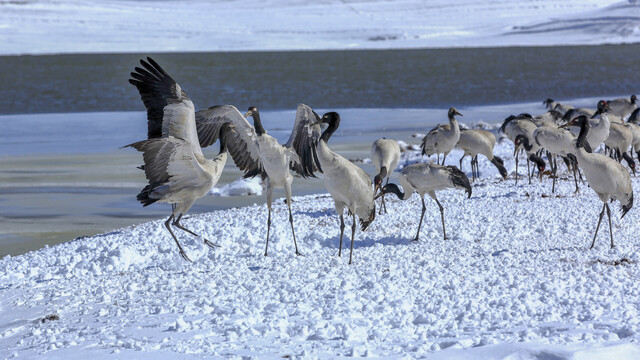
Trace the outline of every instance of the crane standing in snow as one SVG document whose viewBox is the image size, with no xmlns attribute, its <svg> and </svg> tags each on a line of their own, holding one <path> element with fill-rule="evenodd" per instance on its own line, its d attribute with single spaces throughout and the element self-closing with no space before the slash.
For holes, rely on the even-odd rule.
<svg viewBox="0 0 640 360">
<path fill-rule="evenodd" d="M 382 138 L 374 141 L 371 151 L 371 159 L 376 169 L 377 174 L 374 178 L 375 194 L 382 187 L 382 181 L 386 178 L 386 183 L 388 184 L 391 173 L 397 168 L 400 158 L 400 148 L 398 144 L 395 140 Z M 383 207 L 386 214 L 386 207 L 384 195 L 382 197 L 380 210 L 379 214 L 382 214 Z"/>
<path fill-rule="evenodd" d="M 611 243 L 611 247 L 614 247 L 611 223 L 611 214 L 608 204 L 609 200 L 618 200 L 622 206 L 622 219 L 633 206 L 633 191 L 629 172 L 618 162 L 602 154 L 591 153 L 587 151 L 588 147 L 587 136 L 590 127 L 590 123 L 586 116 L 582 115 L 572 121 L 572 124 L 576 124 L 580 126 L 580 132 L 574 146 L 574 152 L 580 166 L 583 170 L 588 183 L 598 196 L 603 203 L 603 208 L 599 216 L 599 219 L 591 246 L 593 248 L 602 219 L 606 210 L 608 218 L 609 224 Z M 562 126 L 565 127 L 570 124 Z"/>
<path fill-rule="evenodd" d="M 444 153 L 442 165 L 444 165 L 448 153 L 454 148 L 460 137 L 460 130 L 455 115 L 462 116 L 455 108 L 451 107 L 448 112 L 449 124 L 439 124 L 427 133 L 427 134 L 422 140 L 421 144 L 422 154 L 430 157 L 433 153 L 437 154 L 437 161 L 439 164 L 439 153 Z"/>
<path fill-rule="evenodd" d="M 345 225 L 343 215 L 346 207 L 352 217 L 352 224 L 351 245 L 349 259 L 351 265 L 356 228 L 356 215 L 359 219 L 362 231 L 366 230 L 374 220 L 376 215 L 374 197 L 374 187 L 368 174 L 359 167 L 343 157 L 333 152 L 328 146 L 328 141 L 340 124 L 340 115 L 335 112 L 329 112 L 317 120 L 310 116 L 304 117 L 297 121 L 294 130 L 295 135 L 289 139 L 298 153 L 306 153 L 310 156 L 301 156 L 301 166 L 310 170 L 323 172 L 325 185 L 334 200 L 336 210 L 340 218 L 340 240 L 338 256 L 341 256 L 342 245 Z M 320 124 L 328 124 L 327 128 L 321 133 Z"/>
<path fill-rule="evenodd" d="M 438 200 L 436 195 L 436 191 L 448 188 L 459 188 L 466 189 L 469 198 L 473 192 L 467 176 L 455 166 L 445 166 L 437 164 L 431 164 L 417 163 L 402 168 L 399 183 L 403 188 L 404 192 L 401 191 L 396 184 L 391 183 L 383 187 L 381 192 L 378 196 L 389 193 L 394 193 L 400 200 L 406 200 L 410 198 L 414 191 L 418 193 L 422 202 L 422 211 L 417 232 L 413 241 L 418 241 L 422 222 L 426 208 L 423 195 L 427 194 L 436 202 L 440 210 L 443 229 L 443 237 L 447 240 L 444 216 L 444 209 Z"/>
<path fill-rule="evenodd" d="M 192 206 L 195 200 L 205 195 L 218 182 L 227 159 L 226 142 L 226 135 L 234 131 L 232 126 L 224 125 L 217 130 L 216 136 L 221 138 L 220 154 L 212 160 L 205 159 L 200 146 L 196 129 L 194 105 L 178 84 L 150 57 L 147 62 L 141 60 L 142 68 L 136 67 L 129 82 L 137 88 L 147 109 L 149 139 L 126 145 L 143 153 L 144 163 L 143 168 L 149 183 L 136 197 L 145 207 L 155 202 L 166 202 L 172 205 L 172 213 L 164 224 L 178 246 L 180 254 L 185 260 L 190 261 L 171 228 L 172 225 L 197 237 L 199 235 L 181 225 L 180 221 L 182 217 Z M 211 247 L 217 246 L 204 238 L 204 243 Z"/>
<path fill-rule="evenodd" d="M 232 123 L 238 131 L 230 136 L 229 151 L 236 165 L 245 172 L 244 178 L 260 175 L 267 185 L 267 206 L 268 210 L 266 242 L 264 255 L 267 256 L 270 233 L 273 196 L 273 190 L 277 187 L 283 187 L 289 212 L 289 218 L 295 249 L 296 255 L 301 255 L 297 246 L 291 206 L 291 186 L 293 179 L 290 169 L 305 177 L 313 176 L 313 168 L 319 166 L 312 161 L 307 161 L 307 167 L 303 167 L 299 156 L 311 159 L 311 150 L 302 147 L 299 155 L 293 147 L 293 141 L 298 130 L 300 121 L 307 118 L 317 119 L 318 115 L 306 105 L 300 104 L 297 109 L 294 127 L 288 142 L 283 146 L 274 138 L 266 133 L 262 125 L 258 108 L 254 106 L 250 107 L 244 116 L 234 107 L 230 105 L 218 106 L 198 112 L 196 116 L 203 146 L 207 146 L 218 140 L 215 136 L 216 130 L 226 123 Z M 254 125 L 250 125 L 245 117 L 252 116 Z"/>
<path fill-rule="evenodd" d="M 504 166 L 503 160 L 492 153 L 496 142 L 495 136 L 491 132 L 483 130 L 475 130 L 461 129 L 460 133 L 460 137 L 456 146 L 463 150 L 464 154 L 460 159 L 460 170 L 462 170 L 462 161 L 465 156 L 470 155 L 471 157 L 472 178 L 475 182 L 477 176 L 479 179 L 478 157 L 477 159 L 478 154 L 483 154 L 498 170 L 501 176 L 506 180 L 508 174 Z"/>
</svg>

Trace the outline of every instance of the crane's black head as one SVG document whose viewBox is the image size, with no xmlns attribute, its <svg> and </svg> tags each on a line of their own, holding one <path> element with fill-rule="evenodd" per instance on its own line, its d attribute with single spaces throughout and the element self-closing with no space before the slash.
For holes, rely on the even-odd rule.
<svg viewBox="0 0 640 360">
<path fill-rule="evenodd" d="M 524 146 L 525 150 L 529 151 L 534 147 L 530 143 L 528 139 L 525 135 L 519 134 L 521 135 L 516 136 L 514 143 L 515 147 L 514 152 L 514 156 L 516 156 L 520 147 L 520 146 Z"/>
<path fill-rule="evenodd" d="M 494 156 L 494 157 L 491 161 L 492 164 L 498 169 L 500 174 L 503 178 L 505 180 L 507 179 L 508 175 L 506 168 L 504 167 L 504 163 L 502 159 L 496 156 Z"/>
<path fill-rule="evenodd" d="M 604 100 L 600 100 L 597 105 L 597 112 L 595 113 L 599 114 L 603 113 L 607 111 L 611 111 L 611 109 L 607 102 Z"/>
<path fill-rule="evenodd" d="M 634 94 L 632 95 L 631 96 L 630 100 L 632 104 L 636 104 L 637 100 L 637 96 Z"/>
<path fill-rule="evenodd" d="M 323 132 L 321 136 L 321 140 L 328 142 L 329 139 L 338 127 L 340 123 L 340 115 L 336 112 L 328 112 L 323 115 L 319 120 L 311 125 L 324 124 L 328 124 L 327 129 Z"/>
<path fill-rule="evenodd" d="M 378 198 L 384 194 L 394 193 L 399 199 L 403 199 L 404 195 L 404 194 L 397 185 L 392 183 L 388 183 L 388 184 L 382 187 L 380 192 L 381 193 L 376 196 L 375 196 L 374 200 Z"/>
<path fill-rule="evenodd" d="M 529 160 L 533 162 L 536 166 L 539 172 L 540 173 L 541 173 L 545 170 L 546 166 L 543 159 L 540 157 L 534 154 L 530 154 L 529 156 Z"/>
<path fill-rule="evenodd" d="M 549 109 L 551 109 L 551 105 L 554 101 L 553 99 L 549 98 L 547 98 L 547 99 L 543 101 L 543 104 Z"/>
<path fill-rule="evenodd" d="M 247 111 L 244 115 L 244 117 L 252 116 L 252 117 L 254 121 L 254 127 L 257 135 L 260 136 L 266 133 L 262 125 L 258 108 L 255 106 L 250 106 Z"/>
<path fill-rule="evenodd" d="M 386 166 L 382 166 L 379 173 L 374 178 L 374 184 L 375 188 L 374 192 L 377 193 L 381 186 L 383 180 L 387 175 L 387 170 Z"/>
<path fill-rule="evenodd" d="M 462 114 L 458 112 L 456 108 L 452 107 L 450 107 L 450 109 L 448 111 L 448 117 L 451 118 L 455 116 L 455 115 L 462 116 L 463 116 Z"/>
<path fill-rule="evenodd" d="M 587 152 L 591 152 L 591 146 L 587 143 L 586 139 L 590 126 L 588 118 L 584 115 L 580 115 L 572 120 L 559 128 L 565 128 L 571 126 L 576 126 L 580 127 L 580 132 L 577 138 L 576 143 L 577 148 L 583 147 Z"/>
<path fill-rule="evenodd" d="M 244 114 L 244 117 L 253 116 L 256 114 L 259 114 L 259 111 L 257 107 L 255 106 L 250 106 L 248 109 L 247 113 Z"/>
</svg>

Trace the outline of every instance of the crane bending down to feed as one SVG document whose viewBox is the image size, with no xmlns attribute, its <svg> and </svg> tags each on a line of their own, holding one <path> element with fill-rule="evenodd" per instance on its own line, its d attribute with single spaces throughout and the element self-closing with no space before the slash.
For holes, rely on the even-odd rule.
<svg viewBox="0 0 640 360">
<path fill-rule="evenodd" d="M 462 161 L 465 156 L 470 155 L 471 157 L 472 178 L 475 182 L 476 177 L 479 178 L 478 157 L 477 159 L 478 154 L 483 154 L 498 170 L 501 176 L 506 180 L 508 173 L 504 166 L 503 160 L 492 153 L 496 142 L 495 136 L 491 132 L 483 130 L 475 130 L 461 129 L 460 133 L 460 137 L 456 146 L 463 150 L 464 154 L 460 159 L 460 170 L 462 170 Z"/>
<path fill-rule="evenodd" d="M 380 195 L 388 193 L 394 193 L 400 200 L 406 200 L 410 198 L 414 191 L 419 194 L 422 202 L 422 211 L 417 233 L 413 241 L 418 241 L 422 222 L 426 208 L 423 195 L 427 194 L 436 201 L 440 211 L 443 229 L 443 238 L 447 239 L 445 226 L 444 213 L 444 209 L 436 197 L 436 191 L 448 188 L 461 188 L 466 190 L 470 199 L 472 192 L 471 186 L 467 176 L 455 166 L 445 166 L 437 164 L 429 164 L 420 163 L 407 166 L 403 168 L 399 179 L 399 183 L 403 188 L 404 192 L 401 191 L 396 184 L 391 183 L 383 187 Z"/>
<path fill-rule="evenodd" d="M 146 106 L 149 125 L 149 139 L 126 145 L 143 152 L 144 164 L 143 168 L 149 183 L 136 197 L 145 207 L 155 202 L 166 202 L 172 205 L 172 213 L 164 224 L 176 243 L 183 259 L 190 261 L 171 228 L 172 225 L 196 237 L 200 236 L 180 224 L 181 217 L 192 207 L 195 200 L 205 195 L 218 181 L 227 159 L 225 136 L 234 131 L 232 126 L 226 125 L 219 128 L 216 136 L 221 138 L 220 154 L 212 160 L 205 159 L 200 146 L 196 129 L 194 105 L 178 84 L 151 58 L 147 58 L 148 62 L 140 60 L 144 69 L 136 67 L 129 82 L 137 88 Z M 205 239 L 204 243 L 211 247 L 218 246 Z"/>
<path fill-rule="evenodd" d="M 245 172 L 244 178 L 260 175 L 267 185 L 267 204 L 268 210 L 266 243 L 264 255 L 267 257 L 270 232 L 273 195 L 274 187 L 284 187 L 289 213 L 289 217 L 296 255 L 301 255 L 297 246 L 291 207 L 291 186 L 293 179 L 290 168 L 305 178 L 313 176 L 313 169 L 319 167 L 317 161 L 313 161 L 313 156 L 315 149 L 300 147 L 300 153 L 294 149 L 294 139 L 303 119 L 319 119 L 318 115 L 309 107 L 304 104 L 300 104 L 297 109 L 295 123 L 288 142 L 283 146 L 273 137 L 267 134 L 263 127 L 258 108 L 252 105 L 244 116 L 234 107 L 230 105 L 217 106 L 201 111 L 196 114 L 198 129 L 201 134 L 201 145 L 207 146 L 215 142 L 217 131 L 223 124 L 230 123 L 234 125 L 237 131 L 231 135 L 228 144 L 229 151 L 236 165 Z M 250 125 L 246 119 L 249 115 L 253 117 L 254 126 Z M 302 166 L 301 156 L 307 159 L 306 166 Z"/>
<path fill-rule="evenodd" d="M 577 177 L 577 161 L 572 153 L 573 145 L 576 138 L 569 130 L 555 126 L 541 126 L 535 130 L 532 136 L 534 142 L 547 151 L 548 159 L 553 175 L 552 193 L 555 193 L 555 185 L 557 177 L 557 165 L 556 156 L 561 156 L 569 166 L 573 167 L 573 172 L 575 187 L 575 193 L 579 192 Z M 527 140 L 523 138 L 522 142 L 524 146 L 527 146 Z M 514 153 L 518 151 L 517 146 Z"/>
<path fill-rule="evenodd" d="M 398 144 L 395 140 L 382 138 L 374 141 L 371 151 L 371 159 L 377 171 L 377 175 L 374 178 L 375 192 L 376 194 L 382 185 L 382 181 L 386 178 L 386 183 L 388 184 L 391 173 L 397 168 L 400 158 L 400 148 Z M 383 207 L 386 214 L 386 206 L 383 195 L 382 197 L 380 210 L 379 214 L 382 214 Z"/>
<path fill-rule="evenodd" d="M 444 153 L 442 165 L 444 165 L 447 155 L 456 145 L 460 136 L 460 130 L 455 115 L 462 116 L 455 108 L 451 107 L 448 111 L 449 124 L 439 124 L 427 133 L 427 134 L 422 140 L 421 144 L 422 154 L 430 157 L 433 153 L 437 154 L 437 161 L 439 164 L 439 153 Z"/>
<path fill-rule="evenodd" d="M 603 203 L 603 208 L 599 216 L 599 220 L 597 225 L 591 247 L 594 247 L 597 235 L 605 210 L 608 217 L 611 242 L 611 247 L 614 247 L 611 223 L 611 215 L 608 203 L 609 201 L 618 200 L 622 206 L 622 219 L 633 206 L 633 191 L 629 172 L 618 162 L 605 155 L 594 153 L 590 153 L 588 143 L 586 140 L 590 125 L 586 116 L 580 116 L 571 122 L 580 126 L 580 132 L 574 146 L 574 152 L 580 166 L 583 170 L 589 186 L 595 191 L 599 198 Z M 568 124 L 562 127 L 571 126 Z"/>
<path fill-rule="evenodd" d="M 522 143 L 527 156 L 527 171 L 529 183 L 531 185 L 531 175 L 529 161 L 533 161 L 541 175 L 545 168 L 544 160 L 536 154 L 540 149 L 538 145 L 532 141 L 532 134 L 538 127 L 532 122 L 533 118 L 530 114 L 523 113 L 516 116 L 512 115 L 506 118 L 500 128 L 500 131 L 506 134 L 508 138 L 512 141 L 517 149 L 518 145 L 518 141 Z M 514 153 L 516 169 L 515 174 L 516 185 L 518 180 L 518 153 Z M 523 137 L 526 138 L 526 146 L 525 143 Z"/>
<path fill-rule="evenodd" d="M 346 207 L 352 217 L 352 224 L 351 245 L 349 259 L 351 265 L 356 228 L 356 215 L 361 223 L 361 230 L 365 231 L 374 220 L 376 215 L 374 197 L 374 187 L 368 174 L 358 166 L 331 150 L 328 146 L 329 139 L 339 126 L 340 120 L 339 113 L 331 112 L 325 114 L 319 119 L 308 116 L 297 121 L 290 141 L 298 153 L 308 154 L 308 156 L 301 156 L 301 166 L 311 171 L 319 171 L 323 173 L 325 185 L 335 204 L 335 208 L 340 218 L 340 240 L 338 256 L 341 256 L 342 245 L 345 225 L 343 214 Z M 327 128 L 322 133 L 320 124 L 328 124 Z"/>
</svg>

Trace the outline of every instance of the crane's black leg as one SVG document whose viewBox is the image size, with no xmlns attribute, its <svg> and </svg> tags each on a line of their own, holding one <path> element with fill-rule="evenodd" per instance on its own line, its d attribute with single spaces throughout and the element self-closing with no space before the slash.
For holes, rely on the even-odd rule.
<svg viewBox="0 0 640 360">
<path fill-rule="evenodd" d="M 610 209 L 608 205 L 608 203 L 605 203 L 609 224 L 610 235 L 611 243 L 611 248 L 615 247 L 613 239 L 612 231 L 611 216 Z"/>
<path fill-rule="evenodd" d="M 550 161 L 550 165 L 553 161 L 553 168 L 552 166 L 553 174 L 552 193 L 555 193 L 555 187 L 557 175 L 557 160 L 555 156 L 551 156 L 549 154 L 551 160 Z"/>
<path fill-rule="evenodd" d="M 439 158 L 439 151 L 437 154 L 437 164 L 439 164 L 440 163 Z"/>
<path fill-rule="evenodd" d="M 518 160 L 519 154 L 516 154 L 515 159 L 515 168 L 516 166 L 515 173 L 515 183 L 517 186 L 518 180 Z"/>
<path fill-rule="evenodd" d="M 264 256 L 267 256 L 268 245 L 269 241 L 270 232 L 271 220 L 272 204 L 273 192 L 273 188 L 270 183 L 268 179 L 267 181 L 267 198 L 268 214 L 267 227 L 268 225 L 267 232 L 266 243 Z"/>
<path fill-rule="evenodd" d="M 590 246 L 591 250 L 594 246 L 595 244 L 595 242 L 599 228 L 600 225 L 605 212 L 606 206 L 607 208 L 607 203 L 605 202 L 603 206 L 603 208 L 599 216 L 599 219 L 594 236 L 591 247 Z"/>
<path fill-rule="evenodd" d="M 200 236 L 196 233 L 184 227 L 180 222 L 181 218 L 182 218 L 183 214 L 181 214 L 174 220 L 173 225 L 182 230 L 196 237 Z M 222 246 L 215 244 L 211 242 L 205 238 L 204 243 L 211 248 L 220 247 Z"/>
<path fill-rule="evenodd" d="M 447 153 L 444 153 L 442 165 L 444 166 L 445 164 L 446 159 L 447 155 Z"/>
<path fill-rule="evenodd" d="M 340 217 L 340 236 L 339 251 L 339 255 L 337 256 L 341 257 L 341 251 L 342 247 L 344 230 L 345 227 L 343 215 L 341 212 Z"/>
<path fill-rule="evenodd" d="M 421 231 L 421 226 L 426 209 L 426 206 L 424 201 L 424 197 L 422 195 L 421 199 L 422 203 L 422 208 L 421 215 L 418 228 L 417 233 L 413 241 L 418 241 L 419 237 L 420 229 Z"/>
<path fill-rule="evenodd" d="M 572 164 L 573 171 L 574 181 L 576 188 L 574 193 L 578 193 L 579 192 L 579 188 L 577 178 L 576 172 L 577 170 L 577 166 L 574 162 L 574 164 Z"/>
<path fill-rule="evenodd" d="M 529 184 L 531 184 L 531 177 L 530 162 L 528 156 L 527 159 L 527 171 Z"/>
<path fill-rule="evenodd" d="M 288 208 L 289 214 L 289 220 L 291 227 L 294 242 L 295 250 L 296 255 L 300 256 L 301 254 L 298 249 L 297 244 L 294 227 L 291 206 L 291 187 L 290 183 L 286 184 L 285 185 L 285 193 L 287 201 Z"/>
<path fill-rule="evenodd" d="M 466 155 L 466 153 L 460 158 L 459 162 L 460 170 L 463 171 L 462 164 L 463 159 Z"/>
<path fill-rule="evenodd" d="M 352 222 L 352 230 L 351 245 L 350 250 L 349 265 L 352 264 L 352 256 L 354 243 L 356 227 L 356 217 L 354 212 L 352 215 L 353 224 Z"/>
<path fill-rule="evenodd" d="M 383 193 L 381 197 L 381 206 L 379 214 L 382 214 L 383 207 L 385 215 L 387 212 L 385 200 L 385 194 Z M 389 177 L 387 177 L 386 184 L 384 185 L 388 185 L 389 181 Z"/>
<path fill-rule="evenodd" d="M 446 240 L 447 238 L 445 225 L 444 214 L 444 209 L 442 205 L 440 203 L 435 195 L 434 194 L 434 199 L 436 202 L 439 208 L 441 214 L 441 218 L 442 222 L 444 239 Z"/>
<path fill-rule="evenodd" d="M 176 243 L 179 249 L 179 252 L 182 258 L 187 261 L 192 262 L 186 254 L 182 247 L 178 241 L 177 238 L 173 232 L 170 227 L 171 225 L 171 221 L 174 217 L 173 213 L 165 222 L 164 224 Z"/>
<path fill-rule="evenodd" d="M 480 179 L 480 175 L 478 161 L 478 156 L 477 154 L 474 158 L 474 163 L 476 171 L 476 179 Z"/>
</svg>

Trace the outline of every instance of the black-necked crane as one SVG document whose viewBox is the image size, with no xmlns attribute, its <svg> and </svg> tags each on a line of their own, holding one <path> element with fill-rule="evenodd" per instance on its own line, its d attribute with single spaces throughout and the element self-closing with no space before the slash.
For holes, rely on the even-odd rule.
<svg viewBox="0 0 640 360">
<path fill-rule="evenodd" d="M 604 141 L 605 145 L 610 149 L 614 158 L 619 162 L 624 159 L 635 175 L 635 162 L 631 156 L 627 153 L 633 141 L 633 133 L 629 126 L 626 124 L 611 123 L 608 137 Z"/>
<path fill-rule="evenodd" d="M 156 202 L 165 202 L 172 205 L 172 213 L 164 224 L 178 246 L 180 254 L 185 260 L 190 261 L 170 227 L 174 226 L 196 237 L 200 236 L 182 225 L 180 221 L 196 200 L 206 194 L 218 182 L 227 159 L 225 136 L 234 131 L 229 125 L 222 126 L 217 131 L 216 136 L 221 138 L 220 154 L 211 160 L 205 158 L 200 147 L 196 130 L 194 105 L 178 84 L 150 57 L 147 61 L 141 60 L 142 68 L 136 67 L 129 82 L 137 88 L 147 109 L 149 139 L 126 145 L 143 153 L 145 175 L 149 183 L 136 197 L 145 207 Z M 211 247 L 218 246 L 205 239 L 204 243 Z"/>
<path fill-rule="evenodd" d="M 599 215 L 599 219 L 591 246 L 593 248 L 602 219 L 606 210 L 608 218 L 609 224 L 611 243 L 611 247 L 614 247 L 611 223 L 611 215 L 608 203 L 609 201 L 618 200 L 622 207 L 622 219 L 633 206 L 633 191 L 629 172 L 618 162 L 604 155 L 595 153 L 591 153 L 585 149 L 585 143 L 589 132 L 590 124 L 586 116 L 581 116 L 572 121 L 580 126 L 580 132 L 574 146 L 574 153 L 580 166 L 583 170 L 589 186 L 595 191 L 599 198 L 603 203 L 603 208 Z"/>
<path fill-rule="evenodd" d="M 527 163 L 527 171 L 529 182 L 531 184 L 531 175 L 529 162 L 531 161 L 535 163 L 540 174 L 545 170 L 545 162 L 537 153 L 541 148 L 533 141 L 532 136 L 533 133 L 538 127 L 532 122 L 533 118 L 530 114 L 523 113 L 516 116 L 512 115 L 506 118 L 500 128 L 500 131 L 506 134 L 507 138 L 513 142 L 516 148 L 518 147 L 518 143 L 522 144 L 526 153 Z M 519 153 L 514 153 L 516 168 L 515 174 L 516 184 L 518 180 L 518 163 Z M 522 140 L 525 139 L 526 143 Z"/>
<path fill-rule="evenodd" d="M 498 170 L 501 176 L 506 180 L 508 174 L 504 166 L 503 160 L 492 153 L 496 142 L 496 138 L 491 132 L 483 130 L 479 130 L 461 129 L 460 133 L 460 137 L 458 141 L 457 146 L 465 152 L 460 159 L 460 171 L 462 168 L 462 161 L 465 156 L 470 155 L 471 157 L 472 178 L 475 182 L 476 177 L 479 178 L 478 158 L 478 154 L 484 155 Z"/>
<path fill-rule="evenodd" d="M 552 192 L 555 192 L 555 186 L 557 175 L 557 162 L 555 158 L 557 156 L 561 156 L 569 166 L 569 158 L 571 161 L 573 169 L 574 180 L 576 188 L 575 192 L 579 191 L 576 173 L 577 170 L 575 157 L 571 152 L 576 138 L 568 129 L 559 128 L 556 126 L 541 126 L 535 130 L 532 136 L 534 142 L 539 146 L 548 152 L 548 158 L 553 175 L 553 179 Z"/>
<path fill-rule="evenodd" d="M 284 146 L 266 132 L 262 124 L 258 107 L 251 106 L 243 116 L 234 106 L 228 105 L 216 106 L 196 113 L 197 123 L 201 146 L 208 146 L 216 141 L 216 129 L 226 123 L 234 124 L 237 133 L 232 134 L 228 143 L 229 152 L 238 168 L 245 172 L 244 178 L 260 175 L 266 183 L 266 192 L 268 213 L 266 242 L 264 255 L 267 256 L 270 233 L 273 196 L 274 188 L 284 188 L 289 214 L 289 218 L 296 255 L 301 255 L 297 245 L 291 207 L 291 186 L 293 179 L 290 169 L 305 177 L 312 176 L 313 162 L 306 161 L 312 168 L 308 169 L 303 166 L 299 156 L 311 159 L 311 153 L 302 152 L 298 154 L 294 148 L 293 140 L 302 119 L 318 117 L 312 109 L 304 104 L 300 104 L 297 109 L 295 122 L 290 138 Z M 252 116 L 254 124 L 252 127 L 246 119 L 247 116 Z M 308 151 L 302 147 L 300 151 Z"/>
<path fill-rule="evenodd" d="M 580 166 L 584 172 L 590 187 L 595 191 L 603 205 L 591 246 L 592 249 L 595 243 L 605 210 L 609 219 L 609 233 L 611 237 L 611 247 L 614 247 L 613 240 L 613 229 L 611 226 L 611 211 L 608 204 L 609 201 L 618 200 L 622 206 L 622 219 L 633 206 L 633 189 L 631 186 L 631 178 L 628 171 L 618 162 L 607 156 L 601 154 L 591 153 L 585 149 L 585 142 L 589 143 L 587 139 L 590 125 L 586 116 L 582 115 L 572 121 L 580 126 L 580 132 L 574 146 L 574 152 Z"/>
<path fill-rule="evenodd" d="M 398 143 L 392 139 L 383 139 L 385 138 L 374 141 L 371 151 L 371 160 L 377 172 L 374 178 L 374 193 L 377 193 L 381 187 L 385 177 L 388 184 L 391 175 L 398 165 L 401 152 Z M 384 195 L 382 197 L 379 215 L 382 214 L 383 208 L 386 214 L 386 205 L 384 199 Z"/>
<path fill-rule="evenodd" d="M 347 209 L 352 217 L 352 231 L 349 263 L 351 265 L 356 228 L 356 216 L 359 217 L 362 232 L 374 221 L 376 213 L 375 208 L 373 184 L 368 174 L 359 167 L 330 149 L 327 143 L 340 124 L 340 115 L 334 111 L 325 114 L 318 120 L 310 116 L 296 122 L 295 133 L 290 140 L 298 153 L 305 152 L 311 156 L 301 156 L 302 166 L 322 172 L 326 188 L 334 200 L 335 207 L 340 219 L 340 240 L 338 256 L 341 256 L 342 245 L 345 225 L 344 220 L 344 210 Z M 322 133 L 320 124 L 328 124 L 327 128 Z"/>
<path fill-rule="evenodd" d="M 634 94 L 627 98 L 620 98 L 612 100 L 606 101 L 611 109 L 611 113 L 622 119 L 626 118 L 629 115 L 637 108 L 637 96 Z"/>
<path fill-rule="evenodd" d="M 561 102 L 557 102 L 550 98 L 549 98 L 542 102 L 548 110 L 554 110 L 562 114 L 563 115 L 568 111 L 575 108 L 572 105 L 560 103 Z"/>
<path fill-rule="evenodd" d="M 437 161 L 439 164 L 439 154 L 444 153 L 443 161 L 442 164 L 444 165 L 448 153 L 455 147 L 460 135 L 460 131 L 458 123 L 454 116 L 463 116 L 455 108 L 451 107 L 448 111 L 449 124 L 439 124 L 427 133 L 427 134 L 422 140 L 421 144 L 422 154 L 429 156 L 433 154 L 437 154 Z"/>
<path fill-rule="evenodd" d="M 576 121 L 580 116 L 584 116 L 589 118 L 589 125 L 590 129 L 587 136 L 586 140 L 594 151 L 602 144 L 609 135 L 610 127 L 611 123 L 607 111 L 610 110 L 609 106 L 606 101 L 600 100 L 597 105 L 597 111 L 592 115 L 584 114 L 575 117 L 563 127 L 570 127 L 570 130 L 577 136 L 580 130 Z"/>
<path fill-rule="evenodd" d="M 436 195 L 436 191 L 450 188 L 460 188 L 467 191 L 469 199 L 472 193 L 471 185 L 467 176 L 455 166 L 445 166 L 437 164 L 430 164 L 418 163 L 404 167 L 399 178 L 399 183 L 403 189 L 402 192 L 396 184 L 390 183 L 383 187 L 380 196 L 383 194 L 394 193 L 400 200 L 407 200 L 412 196 L 413 192 L 417 192 L 421 198 L 422 206 L 422 210 L 418 228 L 416 235 L 413 241 L 417 241 L 419 237 L 421 226 L 426 208 L 423 195 L 427 194 L 437 203 L 441 216 L 443 231 L 443 237 L 447 240 L 444 215 L 444 209 L 438 200 Z"/>
</svg>

